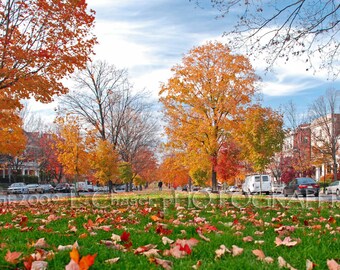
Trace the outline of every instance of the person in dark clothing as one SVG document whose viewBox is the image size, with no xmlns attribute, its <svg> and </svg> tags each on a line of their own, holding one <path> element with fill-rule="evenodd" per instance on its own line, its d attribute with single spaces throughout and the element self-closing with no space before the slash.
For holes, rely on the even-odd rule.
<svg viewBox="0 0 340 270">
<path fill-rule="evenodd" d="M 162 188 L 162 186 L 163 184 L 161 180 L 158 184 L 159 189 L 161 192 Z"/>
</svg>

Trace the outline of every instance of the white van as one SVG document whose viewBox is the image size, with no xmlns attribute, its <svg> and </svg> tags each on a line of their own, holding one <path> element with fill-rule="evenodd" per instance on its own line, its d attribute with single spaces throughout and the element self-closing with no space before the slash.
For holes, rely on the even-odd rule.
<svg viewBox="0 0 340 270">
<path fill-rule="evenodd" d="M 76 183 L 75 187 L 78 192 L 88 192 L 88 190 L 87 183 L 85 182 L 76 182 Z"/>
<path fill-rule="evenodd" d="M 256 175 L 250 175 L 246 177 L 245 181 L 242 186 L 242 193 L 245 194 L 260 193 L 264 193 L 268 194 L 272 191 L 271 184 L 271 180 L 269 175 L 262 175 L 258 174 Z"/>
</svg>

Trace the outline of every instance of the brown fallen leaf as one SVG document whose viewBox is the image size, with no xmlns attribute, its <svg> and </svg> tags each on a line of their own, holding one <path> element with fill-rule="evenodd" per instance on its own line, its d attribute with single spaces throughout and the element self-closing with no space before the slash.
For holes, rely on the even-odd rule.
<svg viewBox="0 0 340 270">
<path fill-rule="evenodd" d="M 285 237 L 284 240 L 282 240 L 278 237 L 276 237 L 275 242 L 276 246 L 279 246 L 283 245 L 289 247 L 290 247 L 294 246 L 298 244 L 299 241 L 300 243 L 300 239 L 299 239 L 295 241 L 294 241 L 289 237 Z"/>
<path fill-rule="evenodd" d="M 328 260 L 327 258 L 327 265 L 329 270 L 340 270 L 340 266 L 334 259 Z"/>
<path fill-rule="evenodd" d="M 162 239 L 162 241 L 164 245 L 169 244 L 171 244 L 175 241 L 173 240 L 172 240 L 167 237 L 163 236 Z"/>
<path fill-rule="evenodd" d="M 279 255 L 278 260 L 279 268 L 286 268 L 292 270 L 297 270 L 297 269 L 293 267 L 288 263 L 280 256 Z"/>
<path fill-rule="evenodd" d="M 307 259 L 306 262 L 306 270 L 313 270 L 316 265 L 311 261 Z"/>
<path fill-rule="evenodd" d="M 220 245 L 220 248 L 216 250 L 215 251 L 215 255 L 216 253 L 215 259 L 218 259 L 226 253 L 231 253 L 231 252 L 228 248 L 227 249 L 225 245 Z"/>
<path fill-rule="evenodd" d="M 198 260 L 196 264 L 191 267 L 194 269 L 199 269 L 202 263 L 201 260 Z"/>
<path fill-rule="evenodd" d="M 256 250 L 252 250 L 252 253 L 256 256 L 258 260 L 264 260 L 266 256 L 265 255 L 263 251 L 258 249 Z"/>
<path fill-rule="evenodd" d="M 103 262 L 110 264 L 114 264 L 118 262 L 120 258 L 121 257 L 115 257 L 117 258 L 108 259 Z"/>
<path fill-rule="evenodd" d="M 210 242 L 210 238 L 209 238 L 205 236 L 199 231 L 198 232 L 198 236 L 205 241 Z"/>
<path fill-rule="evenodd" d="M 31 270 L 47 270 L 48 266 L 48 263 L 45 261 L 34 261 L 31 266 Z"/>
<path fill-rule="evenodd" d="M 243 252 L 243 248 L 241 248 L 235 245 L 232 245 L 232 255 L 233 257 L 241 255 Z"/>
<path fill-rule="evenodd" d="M 246 242 L 252 242 L 253 241 L 253 237 L 249 236 L 245 236 L 247 237 L 243 237 L 243 241 Z"/>
<path fill-rule="evenodd" d="M 49 246 L 45 240 L 45 238 L 41 238 L 39 239 L 38 239 L 36 243 L 33 245 L 35 248 L 48 248 Z"/>
<path fill-rule="evenodd" d="M 167 270 L 171 270 L 173 265 L 174 264 L 170 261 L 157 258 L 150 258 L 150 262 L 152 262 L 156 264 L 161 266 L 162 267 Z"/>
<path fill-rule="evenodd" d="M 17 264 L 19 257 L 23 254 L 20 252 L 11 252 L 8 250 L 5 256 L 5 260 L 10 263 L 13 264 Z"/>
</svg>

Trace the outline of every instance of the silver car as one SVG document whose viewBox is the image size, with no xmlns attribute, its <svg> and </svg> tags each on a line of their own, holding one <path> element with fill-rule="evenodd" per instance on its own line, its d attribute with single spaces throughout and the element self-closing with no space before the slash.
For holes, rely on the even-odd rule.
<svg viewBox="0 0 340 270">
<path fill-rule="evenodd" d="M 25 183 L 21 182 L 17 182 L 19 183 L 14 183 L 9 186 L 7 190 L 7 194 L 25 194 L 29 193 L 29 191 Z"/>
<path fill-rule="evenodd" d="M 326 186 L 325 193 L 328 194 L 337 194 L 335 195 L 340 196 L 340 181 L 336 181 L 332 182 L 327 188 Z"/>
</svg>

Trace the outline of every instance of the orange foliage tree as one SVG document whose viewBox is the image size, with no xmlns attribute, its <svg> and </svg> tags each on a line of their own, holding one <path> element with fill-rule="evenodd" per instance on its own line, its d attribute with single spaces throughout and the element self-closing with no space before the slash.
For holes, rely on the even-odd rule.
<svg viewBox="0 0 340 270">
<path fill-rule="evenodd" d="M 192 49 L 183 59 L 183 64 L 173 67 L 174 75 L 168 80 L 167 84 L 162 85 L 160 93 L 160 100 L 164 106 L 165 120 L 167 124 L 165 130 L 168 137 L 169 143 L 176 147 L 177 142 L 186 142 L 189 149 L 201 149 L 206 155 L 210 157 L 211 167 L 212 188 L 217 191 L 217 182 L 215 166 L 221 144 L 236 131 L 234 124 L 243 112 L 243 108 L 249 104 L 255 92 L 254 82 L 258 79 L 248 59 L 241 55 L 232 54 L 229 48 L 223 44 L 218 42 L 209 42 L 209 43 Z"/>
<path fill-rule="evenodd" d="M 6 127 L 9 122 L 9 117 L 6 122 L 2 121 L 5 117 L 4 105 L 10 104 L 10 108 L 17 109 L 21 107 L 19 100 L 32 97 L 43 102 L 50 102 L 54 94 L 66 93 L 66 89 L 59 80 L 69 75 L 77 68 L 84 68 L 93 50 L 96 40 L 92 33 L 94 25 L 94 11 L 87 9 L 86 0 L 59 1 L 39 0 L 18 1 L 14 0 L 0 1 L 0 119 L 1 127 Z"/>
<path fill-rule="evenodd" d="M 179 162 L 177 161 L 181 160 L 181 156 L 180 158 L 178 154 L 176 155 L 170 155 L 165 157 L 161 163 L 159 167 L 158 172 L 159 179 L 163 181 L 163 183 L 167 184 L 174 187 L 181 186 L 188 184 L 189 174 L 189 173 L 188 169 Z"/>
<path fill-rule="evenodd" d="M 59 126 L 59 135 L 56 139 L 56 145 L 58 152 L 58 161 L 63 165 L 64 171 L 67 176 L 72 178 L 76 182 L 79 178 L 84 176 L 88 173 L 90 168 L 89 163 L 89 155 L 87 149 L 87 145 L 93 145 L 93 141 L 89 143 L 86 141 L 88 138 L 82 134 L 81 125 L 76 117 L 68 115 L 64 118 L 57 118 L 57 123 Z"/>
<path fill-rule="evenodd" d="M 24 150 L 26 146 L 27 139 L 22 128 L 22 122 L 19 116 L 11 111 L 6 111 L 1 114 L 6 118 L 0 118 L 0 154 L 7 155 L 14 157 L 20 155 Z"/>
</svg>

